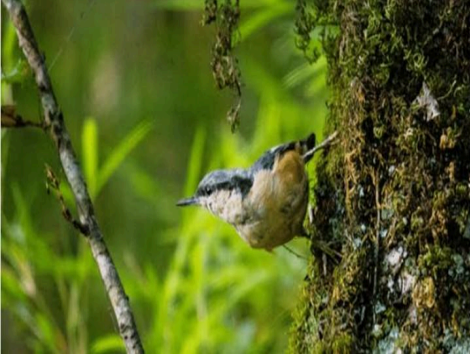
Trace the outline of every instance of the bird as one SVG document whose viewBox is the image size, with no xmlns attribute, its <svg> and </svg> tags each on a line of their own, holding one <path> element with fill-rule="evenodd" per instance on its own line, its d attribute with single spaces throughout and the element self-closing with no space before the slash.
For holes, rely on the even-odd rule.
<svg viewBox="0 0 470 354">
<path fill-rule="evenodd" d="M 295 237 L 306 235 L 303 225 L 309 200 L 309 181 L 305 167 L 317 150 L 330 145 L 336 136 L 336 131 L 319 145 L 315 146 L 316 137 L 314 133 L 301 140 L 288 142 L 274 147 L 265 152 L 248 168 L 236 168 L 216 170 L 205 175 L 200 182 L 193 196 L 179 200 L 176 205 L 181 207 L 193 205 L 201 206 L 233 226 L 242 239 L 252 248 L 270 251 L 279 246 L 284 245 Z"/>
</svg>

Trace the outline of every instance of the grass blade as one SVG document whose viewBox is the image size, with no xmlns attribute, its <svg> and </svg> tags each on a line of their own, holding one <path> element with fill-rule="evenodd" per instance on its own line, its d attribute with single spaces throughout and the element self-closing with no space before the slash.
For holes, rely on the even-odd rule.
<svg viewBox="0 0 470 354">
<path fill-rule="evenodd" d="M 138 124 L 120 143 L 113 152 L 107 159 L 98 174 L 96 194 L 98 194 L 123 161 L 130 153 L 143 139 L 149 132 L 153 126 L 153 122 L 147 119 Z"/>
<path fill-rule="evenodd" d="M 90 194 L 92 199 L 94 199 L 96 195 L 98 162 L 98 130 L 96 120 L 92 118 L 87 118 L 84 123 L 82 134 L 82 160 L 85 178 L 89 189 Z"/>
</svg>

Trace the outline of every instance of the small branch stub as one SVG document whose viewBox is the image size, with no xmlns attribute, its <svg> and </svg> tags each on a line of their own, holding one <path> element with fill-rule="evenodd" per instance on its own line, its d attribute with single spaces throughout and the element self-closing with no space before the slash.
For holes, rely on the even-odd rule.
<svg viewBox="0 0 470 354">
<path fill-rule="evenodd" d="M 61 206 L 62 212 L 63 217 L 64 216 L 65 220 L 72 224 L 73 227 L 79 231 L 82 235 L 88 236 L 90 232 L 86 225 L 83 224 L 79 221 L 75 219 L 66 204 L 63 196 L 60 190 L 60 182 L 50 166 L 46 164 L 45 166 L 46 172 L 46 179 L 47 177 L 46 185 L 46 189 L 48 194 L 50 193 L 51 189 L 55 191 L 55 194 Z"/>
<path fill-rule="evenodd" d="M 330 135 L 321 143 L 316 146 L 307 152 L 303 157 L 304 160 L 308 160 L 318 151 L 322 149 L 324 149 L 330 146 L 336 142 L 337 134 L 338 136 L 337 130 Z"/>
<path fill-rule="evenodd" d="M 19 115 L 16 112 L 16 105 L 1 105 L 1 128 L 15 128 L 30 127 L 34 127 L 44 129 L 46 128 L 44 124 L 25 120 Z"/>
</svg>

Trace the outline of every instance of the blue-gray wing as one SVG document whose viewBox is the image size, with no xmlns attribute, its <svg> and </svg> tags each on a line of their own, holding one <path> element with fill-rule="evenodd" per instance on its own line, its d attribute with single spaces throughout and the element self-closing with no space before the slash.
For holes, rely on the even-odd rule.
<svg viewBox="0 0 470 354">
<path fill-rule="evenodd" d="M 254 164 L 252 169 L 254 173 L 260 170 L 272 170 L 275 161 L 277 157 L 283 155 L 287 151 L 291 150 L 295 148 L 295 142 L 291 142 L 291 143 L 280 145 L 273 148 L 263 153 Z"/>
</svg>

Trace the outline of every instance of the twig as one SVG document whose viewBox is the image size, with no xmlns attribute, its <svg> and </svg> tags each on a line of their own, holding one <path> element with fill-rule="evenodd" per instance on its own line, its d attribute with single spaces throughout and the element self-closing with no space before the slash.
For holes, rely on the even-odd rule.
<svg viewBox="0 0 470 354">
<path fill-rule="evenodd" d="M 23 119 L 20 115 L 16 114 L 16 107 L 13 105 L 1 105 L 1 128 L 12 128 L 33 127 L 40 128 L 44 130 L 46 128 L 43 123 L 39 123 Z"/>
<path fill-rule="evenodd" d="M 285 245 L 282 246 L 288 251 L 288 252 L 292 254 L 298 258 L 303 260 L 307 260 L 308 259 L 303 256 L 302 256 L 287 246 Z"/>
<path fill-rule="evenodd" d="M 19 44 L 34 74 L 36 83 L 38 87 L 44 114 L 45 123 L 48 128 L 50 134 L 56 145 L 61 163 L 68 182 L 74 195 L 81 224 L 89 230 L 88 241 L 98 267 L 116 317 L 120 334 L 124 341 L 128 353 L 143 353 L 144 351 L 137 329 L 127 295 L 126 295 L 119 276 L 106 245 L 94 213 L 94 209 L 80 168 L 73 149 L 72 144 L 63 119 L 63 115 L 56 100 L 44 58 L 39 49 L 23 4 L 18 0 L 1 0 L 7 10 L 17 33 Z"/>
<path fill-rule="evenodd" d="M 333 144 L 338 134 L 336 131 L 319 144 L 307 152 L 303 155 L 303 160 L 305 161 L 309 161 L 318 150 L 323 149 Z"/>
<path fill-rule="evenodd" d="M 90 232 L 87 227 L 74 218 L 72 214 L 66 204 L 63 196 L 60 190 L 60 183 L 58 179 L 50 166 L 46 164 L 45 168 L 46 170 L 46 178 L 47 176 L 46 188 L 49 195 L 51 189 L 53 189 L 60 204 L 62 209 L 62 213 L 65 219 L 70 223 L 80 232 L 84 235 L 88 236 Z"/>
</svg>

